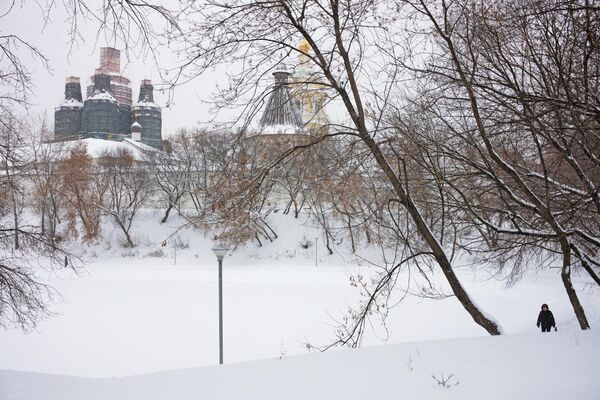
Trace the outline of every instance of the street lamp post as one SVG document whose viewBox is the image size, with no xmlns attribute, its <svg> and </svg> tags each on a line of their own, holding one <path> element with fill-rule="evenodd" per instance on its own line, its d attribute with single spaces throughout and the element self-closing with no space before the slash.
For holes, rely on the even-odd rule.
<svg viewBox="0 0 600 400">
<path fill-rule="evenodd" d="M 230 249 L 223 245 L 216 245 L 212 250 L 216 256 L 218 261 L 219 271 L 218 296 L 219 294 L 219 364 L 223 364 L 223 313 L 222 290 L 222 263 L 225 256 L 226 256 Z"/>
</svg>

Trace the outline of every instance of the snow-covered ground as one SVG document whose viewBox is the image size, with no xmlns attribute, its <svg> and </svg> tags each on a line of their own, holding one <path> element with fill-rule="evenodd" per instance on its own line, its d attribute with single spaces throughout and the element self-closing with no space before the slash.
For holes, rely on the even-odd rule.
<svg viewBox="0 0 600 400">
<path fill-rule="evenodd" d="M 0 371 L 0 398 L 8 400 L 107 400 L 220 399 L 271 400 L 342 399 L 347 400 L 382 399 L 533 400 L 562 400 L 566 399 L 593 400 L 600 398 L 600 382 L 597 378 L 600 356 L 600 335 L 598 331 L 583 332 L 564 332 L 543 335 L 535 334 L 436 341 L 374 347 L 357 350 L 300 356 L 282 360 L 267 360 L 227 365 L 179 370 L 122 378 L 83 378 L 5 371 Z"/>
<path fill-rule="evenodd" d="M 485 272 L 463 267 L 458 274 L 479 305 L 502 324 L 507 337 L 491 338 L 471 320 L 455 299 L 431 300 L 408 296 L 391 311 L 387 333 L 377 323 L 369 330 L 364 346 L 380 346 L 361 350 L 307 355 L 306 342 L 322 345 L 333 339 L 333 321 L 361 298 L 358 290 L 349 284 L 349 276 L 358 273 L 368 276 L 372 271 L 367 263 L 344 252 L 329 256 L 309 225 L 283 215 L 275 221 L 281 237 L 259 249 L 253 245 L 236 251 L 224 261 L 224 367 L 214 366 L 218 361 L 217 260 L 210 251 L 212 242 L 184 229 L 179 235 L 176 261 L 172 242 L 164 248 L 159 244 L 178 223 L 164 226 L 153 222 L 158 216 L 146 216 L 135 230 L 139 246 L 132 250 L 116 246 L 119 231 L 103 228 L 110 241 L 85 250 L 89 264 L 76 274 L 64 270 L 44 278 L 62 294 L 51 307 L 57 315 L 40 323 L 34 332 L 24 333 L 16 329 L 0 331 L 0 398 L 1 399 L 68 399 L 75 398 L 145 399 L 226 398 L 262 399 L 279 398 L 455 398 L 600 399 L 600 385 L 594 377 L 600 365 L 600 338 L 598 331 L 580 332 L 556 269 L 532 273 L 509 289 Z M 593 329 L 600 326 L 600 290 L 584 276 L 573 277 Z M 534 325 L 541 303 L 548 303 L 556 318 L 559 332 L 542 335 Z M 459 385 L 444 389 L 431 377 L 453 374 Z M 307 250 L 299 246 L 302 237 L 313 243 Z M 432 278 L 444 289 L 443 279 L 439 273 Z M 87 377 L 82 378 L 37 374 L 32 372 Z M 155 374 L 123 378 L 111 378 L 151 373 Z M 258 359 L 271 359 L 257 362 L 238 363 Z"/>
</svg>

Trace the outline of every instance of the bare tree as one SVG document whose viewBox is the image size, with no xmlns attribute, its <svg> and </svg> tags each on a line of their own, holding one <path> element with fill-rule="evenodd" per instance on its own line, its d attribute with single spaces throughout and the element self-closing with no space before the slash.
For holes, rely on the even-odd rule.
<svg viewBox="0 0 600 400">
<path fill-rule="evenodd" d="M 41 267 L 47 268 L 73 266 L 77 265 L 77 259 L 63 246 L 59 246 L 48 235 L 41 231 L 40 226 L 29 218 L 24 218 L 21 212 L 30 202 L 28 187 L 31 173 L 29 151 L 26 136 L 28 129 L 27 125 L 16 121 L 5 120 L 1 128 L 0 164 L 2 168 L 0 175 L 0 327 L 18 326 L 24 329 L 33 328 L 39 319 L 51 315 L 46 304 L 54 291 L 38 278 L 36 271 Z"/>
<path fill-rule="evenodd" d="M 246 107 L 250 116 L 260 103 L 252 102 L 257 99 L 256 84 L 267 70 L 282 60 L 302 52 L 294 46 L 301 37 L 310 44 L 312 51 L 302 54 L 314 64 L 322 77 L 322 86 L 329 89 L 344 107 L 350 126 L 335 127 L 330 135 L 349 135 L 357 138 L 369 152 L 373 167 L 380 171 L 381 181 L 394 196 L 389 199 L 401 205 L 414 225 L 412 226 L 429 250 L 421 256 L 433 258 L 441 269 L 457 299 L 474 320 L 491 334 L 499 334 L 500 330 L 496 322 L 489 318 L 477 307 L 461 284 L 443 245 L 438 241 L 424 217 L 420 206 L 411 195 L 403 176 L 403 170 L 390 163 L 380 143 L 387 139 L 380 121 L 390 101 L 390 89 L 399 73 L 395 43 L 391 40 L 393 35 L 387 27 L 399 15 L 386 2 L 370 1 L 341 2 L 337 1 L 308 1 L 245 1 L 235 3 L 212 1 L 205 5 L 190 4 L 182 18 L 188 18 L 191 28 L 182 47 L 189 49 L 185 66 L 175 75 L 180 79 L 190 78 L 217 65 L 230 64 L 243 60 L 241 71 L 233 76 L 231 89 L 222 93 L 221 104 L 252 104 Z"/>
<path fill-rule="evenodd" d="M 189 184 L 188 178 L 190 174 L 193 163 L 193 159 L 185 156 L 189 154 L 186 149 L 187 137 L 181 131 L 177 136 L 169 141 L 166 151 L 162 152 L 152 152 L 144 155 L 145 160 L 150 166 L 157 185 L 161 203 L 164 204 L 165 210 L 163 216 L 160 223 L 164 223 L 168 220 L 170 213 L 174 210 L 180 211 L 181 204 L 185 202 Z"/>
<path fill-rule="evenodd" d="M 598 55 L 590 50 L 590 26 L 586 28 L 585 17 L 595 19 L 593 8 L 577 2 L 527 2 L 496 6 L 463 2 L 406 2 L 407 11 L 431 28 L 427 32 L 441 51 L 434 51 L 422 64 L 410 66 L 422 76 L 432 78 L 438 87 L 439 99 L 431 108 L 437 109 L 439 118 L 455 140 L 449 153 L 469 167 L 480 180 L 489 184 L 497 201 L 484 208 L 482 204 L 469 209 L 475 219 L 495 235 L 503 235 L 514 248 L 519 248 L 518 242 L 560 253 L 562 260 L 562 281 L 582 329 L 587 329 L 589 324 L 571 280 L 572 248 L 582 244 L 594 254 L 599 243 L 595 234 L 597 223 L 596 181 L 598 174 L 591 149 L 595 147 L 597 119 L 593 112 L 595 99 L 586 92 L 597 85 L 597 79 L 588 73 L 587 63 Z M 468 204 L 468 197 L 461 193 L 461 200 Z"/>
<path fill-rule="evenodd" d="M 104 203 L 105 183 L 96 172 L 93 158 L 87 151 L 85 143 L 79 143 L 71 148 L 66 158 L 60 160 L 59 165 L 61 177 L 61 191 L 65 204 L 65 217 L 68 227 L 68 233 L 78 236 L 78 221 L 84 226 L 84 240 L 89 241 L 94 240 L 98 237 L 100 230 L 100 220 L 101 214 L 97 206 Z"/>
<path fill-rule="evenodd" d="M 0 141 L 2 145 L 0 152 L 0 165 L 2 165 L 2 178 L 0 182 L 0 188 L 2 188 L 2 202 L 5 210 L 9 210 L 11 229 L 13 240 L 13 247 L 17 251 L 20 247 L 21 213 L 24 204 L 22 200 L 24 193 L 24 170 L 27 164 L 27 155 L 24 151 L 25 146 L 22 134 L 24 124 L 10 117 L 3 124 L 0 131 Z"/>
<path fill-rule="evenodd" d="M 58 230 L 58 226 L 61 222 L 62 205 L 64 200 L 60 190 L 61 184 L 60 167 L 60 160 L 66 157 L 66 151 L 64 143 L 60 142 L 51 144 L 46 142 L 50 139 L 51 132 L 47 129 L 45 120 L 31 122 L 31 147 L 32 157 L 30 175 L 34 190 L 31 207 L 39 213 L 41 233 L 47 235 L 49 241 L 55 242 L 62 239 Z"/>
<path fill-rule="evenodd" d="M 137 214 L 146 201 L 151 190 L 148 168 L 145 164 L 135 160 L 130 151 L 123 149 L 115 151 L 104 151 L 97 160 L 98 174 L 106 189 L 106 196 L 103 202 L 97 202 L 91 206 L 96 207 L 105 215 L 110 216 L 121 230 L 125 238 L 126 247 L 134 247 L 135 244 L 131 234 L 132 225 Z"/>
</svg>

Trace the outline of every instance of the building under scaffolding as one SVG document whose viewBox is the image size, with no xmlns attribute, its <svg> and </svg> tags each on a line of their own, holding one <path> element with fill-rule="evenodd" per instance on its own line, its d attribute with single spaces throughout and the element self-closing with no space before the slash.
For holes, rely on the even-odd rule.
<svg viewBox="0 0 600 400">
<path fill-rule="evenodd" d="M 160 107 L 154 103 L 153 86 L 150 80 L 143 80 L 140 87 L 139 101 L 132 106 L 132 92 L 129 79 L 120 74 L 120 51 L 115 48 L 101 48 L 100 61 L 100 67 L 96 69 L 86 90 L 87 98 L 83 102 L 79 77 L 67 77 L 65 87 L 65 100 L 55 111 L 55 140 L 63 141 L 90 137 L 118 141 L 128 138 L 132 138 L 132 125 L 135 124 L 137 130 L 141 129 L 139 141 L 158 148 L 162 145 L 162 123 Z"/>
<path fill-rule="evenodd" d="M 66 140 L 77 137 L 81 131 L 83 102 L 82 99 L 80 81 L 79 77 L 67 77 L 65 87 L 65 100 L 55 111 L 55 139 L 60 140 Z"/>
<path fill-rule="evenodd" d="M 303 123 L 299 108 L 297 103 L 291 94 L 289 84 L 289 78 L 291 74 L 283 63 L 278 64 L 272 73 L 274 77 L 274 84 L 259 124 L 260 128 L 264 129 L 268 128 L 293 132 L 299 130 L 303 127 Z"/>
<path fill-rule="evenodd" d="M 317 136 L 327 134 L 329 127 L 329 123 L 325 110 L 327 98 L 325 87 L 320 78 L 320 74 L 316 71 L 309 56 L 312 49 L 306 40 L 302 40 L 298 47 L 299 53 L 298 62 L 294 72 L 290 71 L 285 64 L 281 63 L 276 66 L 273 71 L 274 81 L 273 85 L 269 87 L 270 93 L 260 121 L 257 133 L 260 136 L 278 137 L 288 141 L 291 137 L 298 138 L 308 135 Z"/>
<path fill-rule="evenodd" d="M 161 132 L 161 109 L 154 103 L 153 86 L 150 80 L 142 80 L 139 93 L 138 102 L 133 104 L 132 111 L 133 119 L 142 126 L 142 133 L 145 142 L 156 147 L 160 146 L 162 141 Z"/>
</svg>

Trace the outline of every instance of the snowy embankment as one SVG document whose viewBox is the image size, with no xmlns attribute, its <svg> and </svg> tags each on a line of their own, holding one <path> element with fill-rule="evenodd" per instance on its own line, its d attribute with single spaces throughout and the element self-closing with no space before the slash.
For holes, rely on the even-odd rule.
<svg viewBox="0 0 600 400">
<path fill-rule="evenodd" d="M 314 399 L 454 399 L 467 400 L 492 399 L 597 400 L 600 396 L 600 382 L 597 375 L 600 365 L 600 332 L 589 331 L 490 337 L 411 343 L 299 356 L 281 360 L 268 360 L 218 366 L 178 370 L 121 378 L 85 378 L 6 371 L 0 371 L 0 398 L 14 400 L 86 400 L 243 399 L 247 400 Z"/>
</svg>

